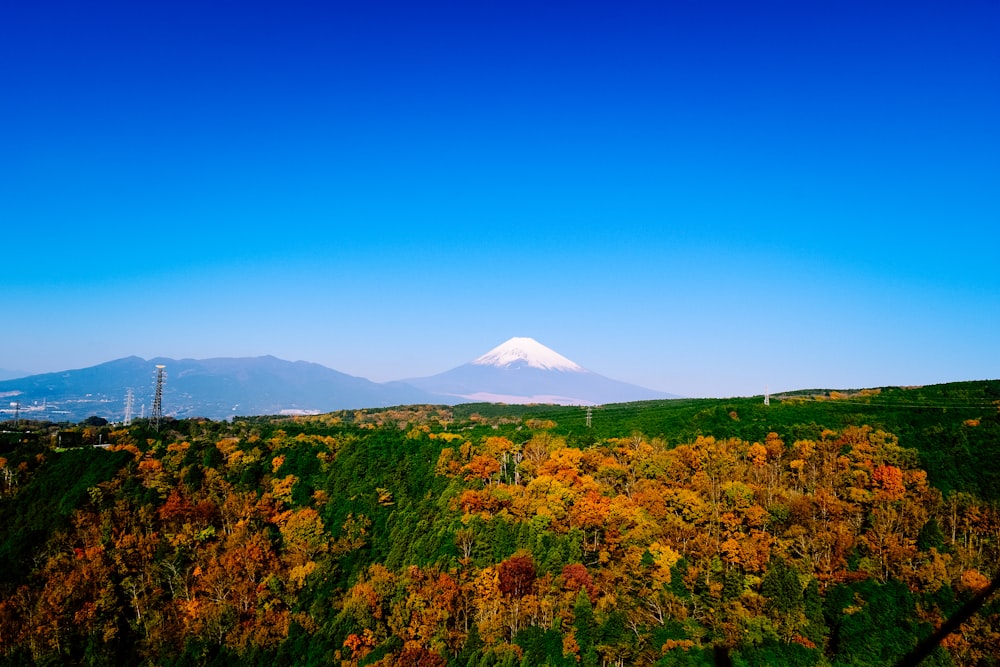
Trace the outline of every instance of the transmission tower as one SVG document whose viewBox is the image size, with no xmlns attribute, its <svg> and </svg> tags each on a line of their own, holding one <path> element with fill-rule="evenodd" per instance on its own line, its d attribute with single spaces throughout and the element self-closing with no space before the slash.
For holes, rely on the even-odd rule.
<svg viewBox="0 0 1000 667">
<path fill-rule="evenodd" d="M 130 426 L 132 421 L 132 416 L 134 404 L 134 395 L 132 389 L 128 387 L 125 402 L 125 413 L 123 425 L 126 426 Z"/>
<path fill-rule="evenodd" d="M 588 405 L 586 415 L 586 427 L 591 429 L 592 421 L 592 407 Z"/>
<path fill-rule="evenodd" d="M 765 386 L 764 403 L 765 407 L 770 405 L 770 401 L 769 390 L 767 386 Z"/>
<path fill-rule="evenodd" d="M 154 429 L 158 431 L 160 422 L 162 418 L 162 397 L 163 387 L 166 378 L 165 365 L 157 365 L 155 384 L 154 400 L 150 418 Z"/>
</svg>

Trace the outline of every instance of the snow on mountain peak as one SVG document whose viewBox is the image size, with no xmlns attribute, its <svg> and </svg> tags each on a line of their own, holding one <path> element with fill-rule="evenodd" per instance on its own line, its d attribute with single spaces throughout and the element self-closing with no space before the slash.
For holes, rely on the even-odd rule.
<svg viewBox="0 0 1000 667">
<path fill-rule="evenodd" d="M 547 347 L 528 337 L 513 337 L 470 363 L 477 365 L 507 367 L 522 360 L 530 367 L 546 370 L 582 372 L 586 370 L 570 360 Z"/>
</svg>

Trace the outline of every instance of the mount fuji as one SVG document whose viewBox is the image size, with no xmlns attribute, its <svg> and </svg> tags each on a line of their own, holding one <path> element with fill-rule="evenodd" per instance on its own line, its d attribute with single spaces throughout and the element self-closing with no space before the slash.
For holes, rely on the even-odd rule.
<svg viewBox="0 0 1000 667">
<path fill-rule="evenodd" d="M 590 371 L 531 338 L 514 337 L 474 360 L 450 370 L 433 376 L 404 380 L 407 384 L 446 398 L 451 402 L 474 401 L 518 404 L 551 403 L 569 405 L 594 405 L 656 399 L 677 398 L 677 396 L 610 379 Z"/>
</svg>

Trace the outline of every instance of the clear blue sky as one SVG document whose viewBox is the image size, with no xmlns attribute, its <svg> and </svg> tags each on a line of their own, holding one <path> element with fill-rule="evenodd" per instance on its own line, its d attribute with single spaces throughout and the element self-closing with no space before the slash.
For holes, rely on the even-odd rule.
<svg viewBox="0 0 1000 667">
<path fill-rule="evenodd" d="M 0 231 L 4 252 L 0 298 L 0 368 L 43 372 L 83 367 L 128 355 L 186 357 L 273 355 L 316 362 L 377 381 L 433 374 L 471 360 L 511 336 L 531 336 L 594 372 L 688 396 L 726 396 L 815 387 L 850 388 L 1000 377 L 1000 10 L 996 0 L 924 2 L 347 2 L 55 2 L 32 0 L 0 9 Z"/>
</svg>

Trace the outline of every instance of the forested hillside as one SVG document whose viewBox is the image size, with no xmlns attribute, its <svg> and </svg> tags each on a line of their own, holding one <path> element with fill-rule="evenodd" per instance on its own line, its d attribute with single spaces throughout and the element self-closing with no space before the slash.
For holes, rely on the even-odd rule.
<svg viewBox="0 0 1000 667">
<path fill-rule="evenodd" d="M 61 427 L 86 446 L 58 451 L 46 434 L 9 438 L 0 462 L 0 659 L 4 664 L 293 665 L 703 665 L 723 649 L 737 665 L 884 665 L 899 659 L 995 577 L 1000 556 L 1000 512 L 995 464 L 1000 440 L 1000 382 L 981 382 L 914 389 L 803 393 L 762 402 L 758 399 L 665 401 L 592 408 L 569 408 L 478 405 L 359 411 L 311 417 L 168 421 L 163 428 Z M 1000 603 L 991 600 L 923 664 L 995 664 L 1000 651 Z"/>
</svg>

